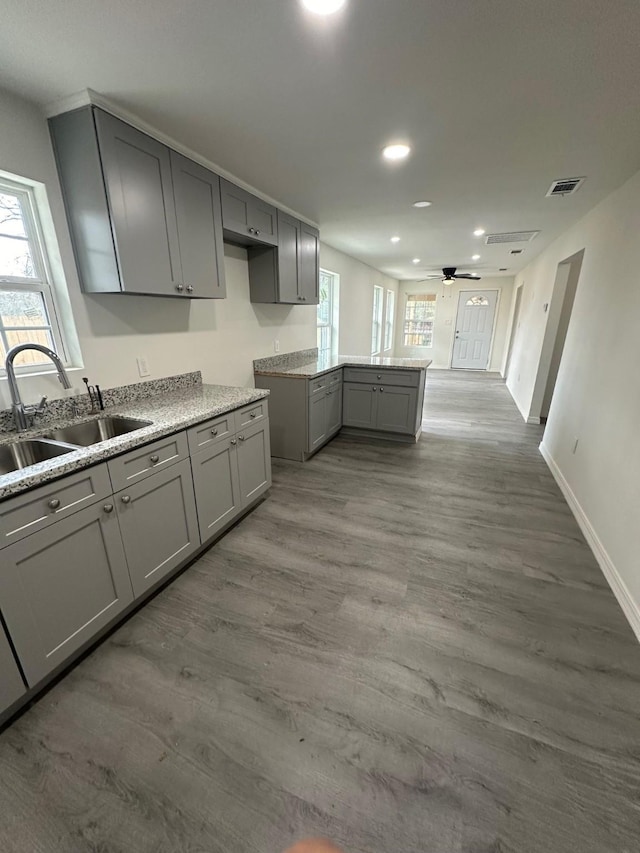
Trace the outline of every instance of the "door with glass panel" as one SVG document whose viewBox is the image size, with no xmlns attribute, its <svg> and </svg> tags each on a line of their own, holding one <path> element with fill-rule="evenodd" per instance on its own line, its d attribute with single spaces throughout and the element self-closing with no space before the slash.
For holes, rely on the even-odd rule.
<svg viewBox="0 0 640 853">
<path fill-rule="evenodd" d="M 486 370 L 489 359 L 498 291 L 490 290 L 486 291 L 460 291 L 459 299 L 451 368 Z"/>
</svg>

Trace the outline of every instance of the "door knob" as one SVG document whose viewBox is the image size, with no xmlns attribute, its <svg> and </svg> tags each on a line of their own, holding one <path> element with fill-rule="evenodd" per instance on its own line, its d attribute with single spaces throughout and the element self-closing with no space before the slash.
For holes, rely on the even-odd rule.
<svg viewBox="0 0 640 853">
<path fill-rule="evenodd" d="M 150 456 L 150 463 L 154 465 L 158 463 L 160 458 L 159 455 L 158 455 L 155 454 Z"/>
<path fill-rule="evenodd" d="M 130 496 L 128 495 L 123 495 L 121 498 L 122 503 L 125 504 L 129 504 L 131 500 Z"/>
<path fill-rule="evenodd" d="M 108 514 L 112 512 L 114 508 L 112 504 L 105 504 L 103 507 L 104 512 Z"/>
<path fill-rule="evenodd" d="M 60 500 L 55 498 L 53 499 L 49 500 L 48 505 L 50 509 L 55 510 L 59 508 L 60 504 Z"/>
</svg>

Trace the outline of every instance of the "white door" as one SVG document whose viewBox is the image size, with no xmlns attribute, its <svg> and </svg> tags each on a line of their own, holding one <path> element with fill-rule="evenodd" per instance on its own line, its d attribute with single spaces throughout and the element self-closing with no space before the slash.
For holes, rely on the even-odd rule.
<svg viewBox="0 0 640 853">
<path fill-rule="evenodd" d="M 455 336 L 452 360 L 452 368 L 485 370 L 488 365 L 489 356 L 498 291 L 460 291 Z"/>
</svg>

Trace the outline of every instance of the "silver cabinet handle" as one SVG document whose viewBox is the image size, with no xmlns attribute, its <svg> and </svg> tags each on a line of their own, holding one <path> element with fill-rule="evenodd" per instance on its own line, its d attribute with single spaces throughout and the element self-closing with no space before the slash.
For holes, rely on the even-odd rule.
<svg viewBox="0 0 640 853">
<path fill-rule="evenodd" d="M 121 498 L 122 503 L 125 504 L 129 504 L 131 500 L 131 497 L 128 495 L 123 495 Z"/>
<path fill-rule="evenodd" d="M 212 430 L 211 428 L 211 435 L 216 436 L 217 436 L 218 432 L 217 428 L 213 428 Z"/>
<path fill-rule="evenodd" d="M 373 393 L 374 392 L 377 390 L 375 386 L 373 386 L 372 389 Z"/>
<path fill-rule="evenodd" d="M 235 446 L 237 443 L 238 442 L 234 439 L 233 438 L 230 442 L 231 445 Z"/>
<path fill-rule="evenodd" d="M 251 412 L 250 414 L 250 418 L 253 419 L 257 418 L 256 417 L 256 412 Z"/>
<path fill-rule="evenodd" d="M 241 435 L 239 435 L 238 438 L 241 441 L 245 441 L 245 436 Z"/>
<path fill-rule="evenodd" d="M 188 285 L 186 288 L 187 293 L 191 294 L 194 291 L 194 287 L 192 285 Z"/>
<path fill-rule="evenodd" d="M 182 284 L 176 284 L 176 290 L 179 292 L 183 292 L 184 288 L 184 285 Z"/>
<path fill-rule="evenodd" d="M 378 390 L 382 393 L 384 390 L 384 388 L 382 387 Z"/>
<path fill-rule="evenodd" d="M 48 505 L 51 510 L 55 510 L 59 508 L 60 504 L 60 500 L 55 498 L 53 499 L 49 500 Z"/>
<path fill-rule="evenodd" d="M 382 378 L 381 375 L 377 375 L 377 379 L 380 380 Z"/>
<path fill-rule="evenodd" d="M 112 512 L 114 508 L 112 504 L 105 504 L 103 507 L 104 512 L 108 514 Z"/>
<path fill-rule="evenodd" d="M 259 229 L 256 229 L 255 232 L 256 235 L 260 235 L 260 233 L 261 233 Z"/>
<path fill-rule="evenodd" d="M 154 465 L 158 463 L 160 459 L 159 455 L 155 454 L 154 454 L 149 457 L 150 458 L 150 462 Z"/>
<path fill-rule="evenodd" d="M 249 233 L 253 234 L 257 234 L 256 229 L 252 228 L 254 227 L 249 227 L 248 229 Z"/>
</svg>

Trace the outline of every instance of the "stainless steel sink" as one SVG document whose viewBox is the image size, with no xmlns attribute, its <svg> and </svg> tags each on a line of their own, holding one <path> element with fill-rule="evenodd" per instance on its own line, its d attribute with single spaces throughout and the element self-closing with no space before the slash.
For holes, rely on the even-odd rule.
<svg viewBox="0 0 640 853">
<path fill-rule="evenodd" d="M 120 417 L 105 416 L 97 419 L 47 431 L 45 437 L 54 440 L 85 447 L 119 436 L 126 434 L 150 425 L 151 421 Z"/>
<path fill-rule="evenodd" d="M 46 440 L 36 439 L 34 440 L 26 440 L 0 445 L 0 475 L 10 473 L 25 468 L 29 466 L 73 451 L 75 448 L 61 445 Z"/>
</svg>

